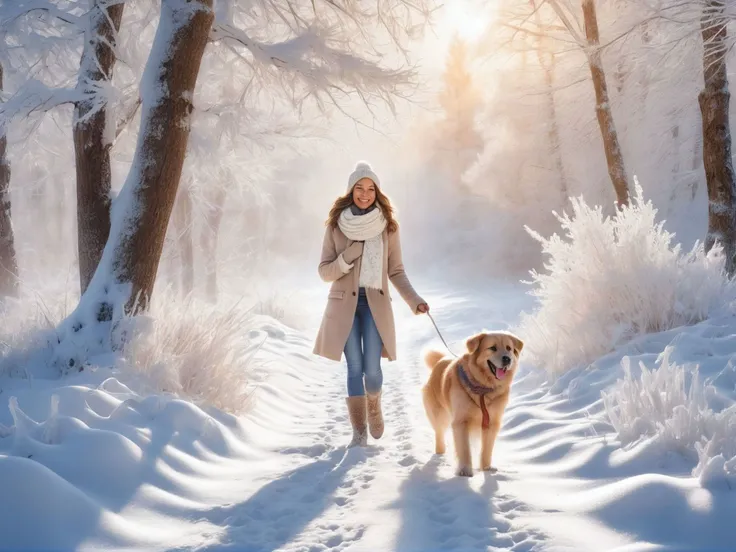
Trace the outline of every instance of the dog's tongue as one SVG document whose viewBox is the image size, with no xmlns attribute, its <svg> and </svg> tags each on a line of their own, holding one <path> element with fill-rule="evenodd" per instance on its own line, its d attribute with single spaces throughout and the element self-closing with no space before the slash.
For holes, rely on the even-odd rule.
<svg viewBox="0 0 736 552">
<path fill-rule="evenodd" d="M 496 372 L 496 374 L 499 379 L 503 379 L 505 377 L 506 373 L 506 369 L 504 368 L 498 368 Z"/>
</svg>

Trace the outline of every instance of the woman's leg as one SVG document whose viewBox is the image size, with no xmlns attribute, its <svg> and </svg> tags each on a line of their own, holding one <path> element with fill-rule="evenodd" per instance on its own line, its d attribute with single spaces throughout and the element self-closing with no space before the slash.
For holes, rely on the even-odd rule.
<svg viewBox="0 0 736 552">
<path fill-rule="evenodd" d="M 365 395 L 363 372 L 364 372 L 363 349 L 361 336 L 362 332 L 362 320 L 357 310 L 356 312 L 352 327 L 344 348 L 347 366 L 347 386 L 348 396 L 361 396 Z"/>
<path fill-rule="evenodd" d="M 376 394 L 382 390 L 383 376 L 381 366 L 381 355 L 383 344 L 376 325 L 369 307 L 366 302 L 365 306 L 359 304 L 357 314 L 360 319 L 361 323 L 363 347 L 362 362 L 362 368 L 365 378 L 365 389 L 368 394 Z"/>
<path fill-rule="evenodd" d="M 358 306 L 358 313 L 360 317 L 363 337 L 363 367 L 365 378 L 365 387 L 367 394 L 367 403 L 368 425 L 372 436 L 377 439 L 381 437 L 384 430 L 384 426 L 380 402 L 383 379 L 381 364 L 381 356 L 383 344 L 371 312 L 366 301 L 365 307 Z"/>
<path fill-rule="evenodd" d="M 367 446 L 367 429 L 366 425 L 367 403 L 363 381 L 363 359 L 361 339 L 361 321 L 356 311 L 352 328 L 344 348 L 347 365 L 347 386 L 348 396 L 346 400 L 349 415 L 353 431 L 353 436 L 349 446 Z"/>
</svg>

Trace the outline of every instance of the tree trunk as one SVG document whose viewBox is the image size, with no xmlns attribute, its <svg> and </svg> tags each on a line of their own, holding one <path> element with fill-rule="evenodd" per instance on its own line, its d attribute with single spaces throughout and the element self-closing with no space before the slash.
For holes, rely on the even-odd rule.
<svg viewBox="0 0 736 552">
<path fill-rule="evenodd" d="M 727 52 L 727 21 L 724 14 L 725 0 L 707 0 L 703 8 L 701 20 L 701 29 L 704 49 L 703 54 L 704 88 L 699 96 L 703 133 L 703 158 L 709 202 L 709 224 L 705 244 L 706 250 L 710 250 L 716 242 L 721 242 L 726 256 L 726 270 L 729 275 L 734 275 L 736 247 L 736 198 L 735 179 L 731 156 L 731 141 L 729 117 L 729 105 L 730 97 L 725 56 Z"/>
<path fill-rule="evenodd" d="M 145 310 L 149 305 L 166 233 L 182 171 L 190 128 L 189 118 L 193 109 L 192 100 L 199 69 L 214 17 L 213 0 L 163 0 L 160 21 L 142 81 L 142 110 L 140 130 L 133 165 L 113 208 L 112 230 L 98 269 L 89 285 L 90 301 L 98 302 L 98 320 L 111 320 L 113 303 L 123 302 L 127 313 L 135 309 Z"/>
<path fill-rule="evenodd" d="M 177 196 L 174 208 L 174 227 L 179 261 L 180 288 L 182 296 L 185 298 L 191 295 L 194 289 L 194 252 L 192 232 L 193 222 L 191 191 L 191 187 L 189 183 L 181 187 Z"/>
<path fill-rule="evenodd" d="M 217 264 L 217 252 L 219 235 L 219 231 L 223 215 L 226 196 L 226 190 L 224 186 L 221 186 L 216 189 L 213 201 L 205 207 L 205 223 L 201 237 L 201 244 L 205 257 L 204 263 L 206 274 L 206 296 L 208 301 L 212 303 L 216 303 L 218 299 Z"/>
<path fill-rule="evenodd" d="M 543 27 L 538 9 L 534 0 L 532 4 L 534 9 L 535 21 L 538 31 L 536 48 L 538 60 L 544 74 L 545 90 L 549 120 L 548 135 L 550 148 L 558 175 L 562 201 L 562 205 L 566 205 L 569 195 L 569 191 L 561 149 L 561 139 L 560 135 L 554 95 L 554 80 L 555 54 L 548 48 L 542 31 Z M 545 61 L 545 52 L 549 61 Z"/>
<path fill-rule="evenodd" d="M 569 190 L 567 178 L 565 172 L 561 146 L 561 140 L 555 102 L 553 84 L 554 56 L 550 55 L 551 61 L 551 65 L 544 68 L 547 100 L 550 120 L 548 133 L 552 154 L 554 158 L 559 180 L 560 189 L 564 206 L 569 198 Z"/>
<path fill-rule="evenodd" d="M 101 0 L 94 0 L 89 17 L 89 26 L 85 34 L 85 46 L 81 57 L 79 78 L 77 88 L 88 98 L 75 104 L 73 130 L 76 164 L 77 196 L 77 223 L 78 249 L 81 293 L 85 292 L 101 258 L 110 230 L 110 211 L 111 171 L 109 151 L 113 141 L 115 129 L 108 127 L 108 109 L 105 101 L 100 102 L 100 86 L 111 81 L 115 59 L 114 48 L 125 4 L 121 3 L 105 7 Z"/>
<path fill-rule="evenodd" d="M 618 206 L 628 205 L 629 196 L 626 172 L 612 113 L 602 61 L 596 12 L 593 0 L 582 0 L 582 6 L 586 38 L 588 43 L 587 55 L 596 97 L 596 113 L 603 140 L 609 175 L 616 194 Z"/>
<path fill-rule="evenodd" d="M 10 186 L 11 170 L 10 163 L 7 157 L 7 140 L 6 127 L 3 123 L 0 127 L 0 296 L 18 296 L 18 268 L 14 240 L 14 233 L 12 225 L 11 212 Z M 0 91 L 3 91 L 3 68 L 0 63 Z"/>
</svg>

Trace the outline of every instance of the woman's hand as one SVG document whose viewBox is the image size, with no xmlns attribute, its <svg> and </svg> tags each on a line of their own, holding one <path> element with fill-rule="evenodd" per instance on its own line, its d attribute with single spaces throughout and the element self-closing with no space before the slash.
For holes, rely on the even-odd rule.
<svg viewBox="0 0 736 552">
<path fill-rule="evenodd" d="M 342 254 L 343 258 L 347 264 L 351 264 L 358 258 L 362 255 L 363 251 L 364 243 L 361 241 L 356 241 L 349 246 Z"/>
<path fill-rule="evenodd" d="M 418 305 L 417 310 L 419 313 L 428 313 L 430 309 L 428 304 L 426 303 L 420 303 L 422 304 Z"/>
</svg>

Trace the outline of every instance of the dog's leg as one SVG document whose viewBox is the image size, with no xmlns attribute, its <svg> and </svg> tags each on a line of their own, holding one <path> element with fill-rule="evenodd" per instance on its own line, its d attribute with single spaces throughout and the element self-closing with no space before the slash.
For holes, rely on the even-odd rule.
<svg viewBox="0 0 736 552">
<path fill-rule="evenodd" d="M 472 477 L 473 473 L 469 437 L 468 423 L 465 421 L 459 422 L 455 421 L 452 426 L 456 453 L 458 462 L 456 475 L 461 476 Z"/>
<path fill-rule="evenodd" d="M 449 416 L 447 412 L 441 409 L 439 412 L 435 412 L 434 430 L 435 430 L 436 443 L 435 450 L 436 454 L 444 454 L 446 451 L 445 438 L 445 434 L 449 425 Z"/>
<path fill-rule="evenodd" d="M 423 391 L 423 401 L 427 417 L 435 432 L 436 441 L 435 448 L 436 454 L 444 454 L 446 450 L 444 436 L 449 425 L 449 416 L 445 409 L 437 404 L 429 389 L 425 388 Z"/>
<path fill-rule="evenodd" d="M 480 466 L 483 471 L 495 471 L 491 465 L 493 448 L 495 443 L 496 438 L 500 429 L 500 423 L 497 422 L 491 423 L 490 428 L 482 430 L 482 438 Z"/>
</svg>

